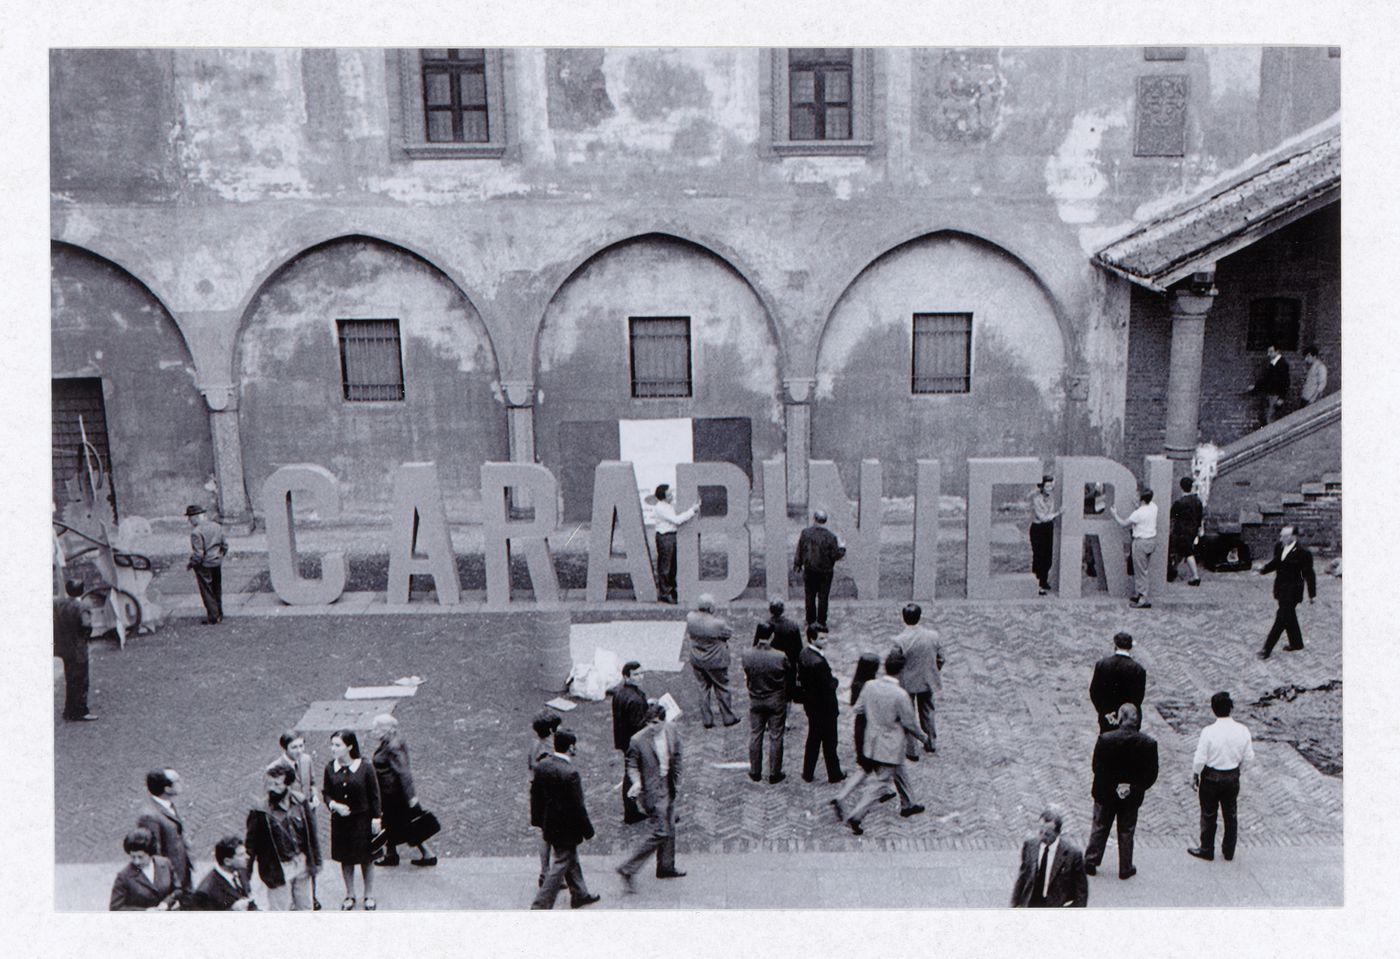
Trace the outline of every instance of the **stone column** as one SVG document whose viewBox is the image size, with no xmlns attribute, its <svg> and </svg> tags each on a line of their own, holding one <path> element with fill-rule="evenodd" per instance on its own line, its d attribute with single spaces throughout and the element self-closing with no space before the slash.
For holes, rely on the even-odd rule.
<svg viewBox="0 0 1400 959">
<path fill-rule="evenodd" d="M 533 407 L 535 395 L 535 383 L 531 380 L 503 380 L 501 385 L 506 404 L 510 462 L 532 464 L 536 462 L 533 417 Z M 511 512 L 517 513 L 534 508 L 529 492 L 523 488 L 511 490 Z"/>
<path fill-rule="evenodd" d="M 1172 336 L 1171 341 L 1164 448 L 1165 454 L 1174 464 L 1174 473 L 1183 474 L 1183 463 L 1188 470 L 1197 445 L 1204 332 L 1206 319 L 1216 294 L 1215 288 L 1207 281 L 1169 295 Z"/>
<path fill-rule="evenodd" d="M 783 380 L 784 417 L 786 438 L 785 453 L 788 512 L 805 510 L 808 497 L 808 463 L 810 455 L 810 437 L 812 394 L 815 379 L 811 377 L 788 377 Z"/>
<path fill-rule="evenodd" d="M 209 411 L 216 484 L 218 488 L 218 506 L 221 524 L 231 531 L 252 531 L 253 519 L 246 488 L 241 447 L 241 437 L 238 416 L 238 390 L 234 384 L 212 384 L 199 386 Z"/>
</svg>

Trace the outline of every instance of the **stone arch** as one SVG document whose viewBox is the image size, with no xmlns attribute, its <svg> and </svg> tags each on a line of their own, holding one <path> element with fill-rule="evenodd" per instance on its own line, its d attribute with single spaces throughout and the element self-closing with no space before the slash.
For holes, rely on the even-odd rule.
<svg viewBox="0 0 1400 959">
<path fill-rule="evenodd" d="M 553 295 L 540 326 L 535 353 L 536 444 L 539 460 L 561 477 L 566 517 L 576 516 L 596 461 L 619 455 L 619 420 L 691 419 L 696 458 L 730 459 L 746 467 L 783 450 L 780 349 L 772 315 L 750 283 L 727 259 L 701 244 L 667 233 L 648 233 L 612 243 L 581 262 Z M 629 320 L 633 316 L 688 316 L 691 394 L 687 397 L 653 398 L 633 397 Z"/>
<path fill-rule="evenodd" d="M 105 427 L 115 499 L 121 515 L 179 516 L 188 503 L 201 501 L 214 468 L 207 409 L 199 391 L 194 360 L 180 323 L 147 284 L 110 258 L 75 244 L 55 240 L 51 245 L 51 362 L 53 379 L 98 380 L 105 409 Z"/>
<path fill-rule="evenodd" d="M 886 495 L 912 494 L 915 460 L 936 457 L 944 462 L 944 490 L 958 495 L 966 489 L 963 463 L 969 456 L 1052 456 L 1065 451 L 1067 377 L 1072 343 L 1065 319 L 1043 284 L 1022 261 L 998 245 L 964 232 L 941 231 L 922 234 L 882 253 L 863 268 L 834 302 L 818 340 L 813 398 L 812 456 L 837 460 L 853 485 L 860 458 L 877 458 L 886 464 Z M 912 391 L 913 313 L 971 313 L 971 385 L 966 393 L 916 394 Z"/>
<path fill-rule="evenodd" d="M 428 259 L 402 245 L 359 234 L 334 238 L 304 250 L 269 274 L 241 317 L 236 351 L 240 430 L 248 488 L 256 494 L 264 477 L 286 462 L 312 462 L 327 466 L 342 484 L 346 517 L 380 518 L 391 500 L 391 472 L 401 461 L 436 461 L 450 519 L 465 520 L 477 501 L 480 463 L 507 458 L 506 424 L 501 405 L 498 356 L 488 327 L 458 284 Z M 343 389 L 339 320 L 393 320 L 398 342 L 379 345 L 392 366 L 395 348 L 402 376 L 403 396 L 365 402 L 347 398 Z"/>
</svg>

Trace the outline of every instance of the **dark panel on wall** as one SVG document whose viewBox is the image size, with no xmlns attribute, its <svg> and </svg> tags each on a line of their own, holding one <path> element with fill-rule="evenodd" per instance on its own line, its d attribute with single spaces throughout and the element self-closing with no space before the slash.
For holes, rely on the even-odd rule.
<svg viewBox="0 0 1400 959">
<path fill-rule="evenodd" d="M 695 462 L 729 462 L 741 467 L 752 484 L 752 421 L 746 417 L 727 418 L 698 418 L 693 421 L 693 457 Z M 727 510 L 726 493 L 722 488 L 701 487 L 702 516 L 724 514 Z"/>
<path fill-rule="evenodd" d="M 558 476 L 563 499 L 563 520 L 573 522 L 588 522 L 591 517 L 594 472 L 597 465 L 606 460 L 620 459 L 620 441 L 617 421 L 573 421 L 561 423 L 559 430 L 559 442 L 561 458 Z"/>
</svg>

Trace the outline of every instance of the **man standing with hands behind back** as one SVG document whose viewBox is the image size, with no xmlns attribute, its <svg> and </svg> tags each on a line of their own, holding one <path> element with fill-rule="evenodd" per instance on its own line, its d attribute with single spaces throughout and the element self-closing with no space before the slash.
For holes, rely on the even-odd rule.
<svg viewBox="0 0 1400 959">
<path fill-rule="evenodd" d="M 195 574 L 200 596 L 206 611 L 205 624 L 215 624 L 221 622 L 223 615 L 221 595 L 221 567 L 227 551 L 227 543 L 221 526 L 210 518 L 203 506 L 189 505 L 185 513 L 193 529 L 190 537 L 191 553 L 188 566 Z"/>
<path fill-rule="evenodd" d="M 1129 633 L 1121 631 L 1114 636 L 1114 652 L 1098 661 L 1094 667 L 1089 693 L 1097 715 L 1100 732 L 1106 732 L 1116 727 L 1118 708 L 1125 703 L 1132 703 L 1140 712 L 1145 695 L 1146 669 L 1132 657 L 1133 638 Z"/>
<path fill-rule="evenodd" d="M 801 532 L 794 560 L 794 569 L 803 573 L 805 600 L 806 626 L 817 625 L 820 630 L 826 631 L 829 594 L 834 573 L 834 564 L 845 556 L 845 551 L 834 534 L 826 526 L 828 516 L 824 510 L 818 509 L 813 512 L 814 523 Z"/>
</svg>

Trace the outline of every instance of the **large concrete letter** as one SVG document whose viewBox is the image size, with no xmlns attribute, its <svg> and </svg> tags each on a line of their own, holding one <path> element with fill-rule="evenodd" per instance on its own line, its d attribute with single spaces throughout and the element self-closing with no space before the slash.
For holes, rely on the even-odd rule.
<svg viewBox="0 0 1400 959">
<path fill-rule="evenodd" d="M 879 558 L 882 523 L 882 469 L 879 461 L 867 459 L 860 463 L 860 499 L 857 510 L 852 508 L 834 462 L 812 460 L 809 464 L 809 505 L 811 510 L 824 509 L 828 514 L 830 527 L 842 541 L 847 554 L 836 570 L 845 572 L 854 580 L 857 598 L 868 599 L 878 598 Z"/>
<path fill-rule="evenodd" d="M 325 605 L 335 602 L 344 591 L 348 573 L 343 551 L 329 552 L 322 557 L 320 580 L 314 580 L 301 577 L 295 537 L 292 494 L 296 492 L 299 503 L 304 497 L 310 500 L 306 507 L 324 521 L 339 518 L 341 507 L 340 491 L 334 476 L 323 467 L 311 463 L 282 466 L 268 477 L 261 490 L 262 511 L 265 518 L 269 569 L 272 585 L 279 598 L 288 605 Z"/>
<path fill-rule="evenodd" d="M 1082 593 L 1083 543 L 1086 537 L 1097 537 L 1096 564 L 1099 577 L 1111 596 L 1127 596 L 1132 592 L 1127 573 L 1124 545 L 1127 532 L 1120 527 L 1108 510 L 1115 507 L 1123 516 L 1136 507 L 1137 481 L 1125 466 L 1103 457 L 1059 457 L 1057 461 L 1060 483 L 1062 509 L 1059 546 L 1056 562 L 1059 596 L 1063 599 L 1078 599 Z M 1112 504 L 1103 514 L 1086 516 L 1083 511 L 1085 486 L 1096 483 L 1104 484 L 1106 497 Z"/>
<path fill-rule="evenodd" d="M 968 460 L 967 536 L 966 565 L 967 598 L 972 599 L 990 599 L 1031 597 L 1036 595 L 1035 579 L 1029 573 L 995 574 L 991 572 L 993 487 L 1000 485 L 1024 486 L 1029 491 L 1043 476 L 1041 460 L 1034 458 L 974 458 Z M 1029 558 L 1029 542 L 1021 541 L 1022 548 Z"/>
<path fill-rule="evenodd" d="M 678 593 L 680 604 L 689 605 L 703 592 L 711 593 L 720 602 L 727 602 L 740 596 L 747 587 L 750 575 L 751 540 L 747 522 L 750 512 L 751 487 L 748 478 L 740 467 L 727 461 L 677 464 L 677 503 L 692 503 L 698 500 L 700 486 L 723 486 L 726 492 L 727 512 L 720 516 L 700 517 L 680 527 L 677 538 Z M 701 579 L 701 538 L 717 536 L 724 545 L 726 557 L 726 576 L 716 580 Z"/>
<path fill-rule="evenodd" d="M 431 462 L 402 464 L 395 472 L 393 501 L 390 514 L 392 523 L 387 603 L 404 604 L 410 600 L 410 575 L 427 575 L 433 577 L 438 603 L 445 605 L 457 605 L 460 598 L 460 586 L 435 465 Z M 420 544 L 426 552 L 417 552 Z"/>
<path fill-rule="evenodd" d="M 918 459 L 917 464 L 916 492 L 914 517 L 913 576 L 912 600 L 930 602 L 936 598 L 937 558 L 939 535 L 939 511 L 941 491 L 941 470 L 939 460 Z"/>
<path fill-rule="evenodd" d="M 784 459 L 776 458 L 763 461 L 764 544 L 765 593 L 767 597 L 781 597 L 785 599 L 789 597 L 789 574 L 792 564 L 791 546 L 788 541 L 789 526 L 787 514 L 788 502 L 785 481 L 786 473 Z"/>
<path fill-rule="evenodd" d="M 550 604 L 559 600 L 558 584 L 547 539 L 556 529 L 559 517 L 557 481 L 543 465 L 522 463 L 485 463 L 481 469 L 481 491 L 487 600 L 487 609 L 507 609 L 510 604 L 510 572 L 512 543 L 524 556 L 536 602 Z M 512 495 L 516 503 L 533 503 L 534 515 L 530 521 L 510 521 L 508 514 L 508 502 Z"/>
<path fill-rule="evenodd" d="M 631 462 L 605 461 L 596 466 L 587 574 L 586 597 L 589 602 L 606 601 L 608 576 L 612 571 L 628 573 L 637 601 L 655 602 L 658 597 L 634 471 Z M 621 554 L 614 558 L 613 549 L 616 542 L 621 544 Z"/>
</svg>

